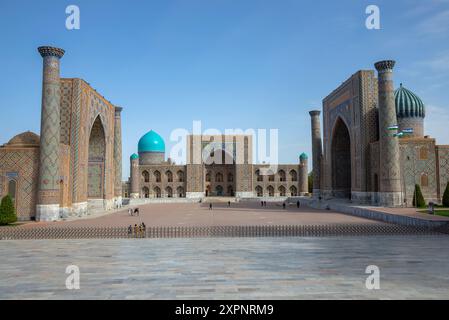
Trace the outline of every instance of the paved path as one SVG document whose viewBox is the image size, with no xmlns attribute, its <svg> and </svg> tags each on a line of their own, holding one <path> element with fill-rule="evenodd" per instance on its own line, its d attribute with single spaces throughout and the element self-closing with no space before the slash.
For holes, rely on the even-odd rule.
<svg viewBox="0 0 449 320">
<path fill-rule="evenodd" d="M 88 240 L 16 241 L 1 241 L 0 246 L 0 299 L 231 299 L 419 299 L 449 299 L 449 236 L 393 236 L 389 237 L 318 238 L 232 239 Z M 66 266 L 76 264 L 81 270 L 81 289 L 72 291 L 65 289 Z M 380 290 L 367 290 L 365 286 L 365 268 L 369 265 L 377 265 L 380 269 Z"/>
</svg>

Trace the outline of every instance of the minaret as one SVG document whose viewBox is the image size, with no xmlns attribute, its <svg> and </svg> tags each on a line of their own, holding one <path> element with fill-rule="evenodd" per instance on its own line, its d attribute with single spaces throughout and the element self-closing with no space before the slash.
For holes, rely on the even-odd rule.
<svg viewBox="0 0 449 320">
<path fill-rule="evenodd" d="M 300 196 L 304 196 L 309 193 L 308 188 L 308 158 L 307 154 L 303 153 L 300 156 L 299 177 L 299 194 Z"/>
<path fill-rule="evenodd" d="M 130 198 L 133 199 L 139 198 L 140 192 L 140 185 L 139 180 L 140 182 L 139 165 L 139 157 L 137 154 L 133 154 L 130 159 L 131 165 L 131 171 L 130 169 L 131 175 L 131 183 Z"/>
<path fill-rule="evenodd" d="M 65 52 L 63 49 L 45 46 L 37 48 L 43 59 L 43 82 L 42 95 L 41 118 L 40 141 L 40 155 L 38 188 L 36 212 L 36 219 L 39 221 L 47 221 L 58 220 L 60 217 L 59 209 L 60 197 L 60 171 L 59 164 L 60 142 L 60 60 Z"/>
<path fill-rule="evenodd" d="M 312 148 L 313 174 L 313 197 L 316 198 L 320 197 L 320 190 L 321 188 L 320 183 L 321 167 L 322 145 L 321 133 L 320 122 L 320 110 L 309 111 L 311 118 L 311 126 Z"/>
<path fill-rule="evenodd" d="M 389 130 L 390 127 L 397 125 L 397 120 L 395 104 L 393 77 L 393 69 L 396 61 L 386 60 L 375 63 L 375 67 L 378 72 L 378 84 L 379 124 L 379 137 L 380 167 L 380 184 L 379 201 L 381 206 L 394 207 L 402 205 L 402 201 L 400 167 L 400 157 L 398 137 L 393 136 L 396 131 Z"/>
<path fill-rule="evenodd" d="M 121 205 L 122 203 L 122 143 L 121 120 L 121 115 L 122 107 L 115 107 L 114 130 L 114 154 L 115 178 L 114 195 L 116 199 L 116 204 Z"/>
</svg>

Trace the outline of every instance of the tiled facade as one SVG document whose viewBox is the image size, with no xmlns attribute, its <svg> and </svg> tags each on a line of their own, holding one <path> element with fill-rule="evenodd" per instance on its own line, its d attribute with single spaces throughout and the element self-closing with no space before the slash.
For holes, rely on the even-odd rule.
<svg viewBox="0 0 449 320">
<path fill-rule="evenodd" d="M 0 197 L 10 192 L 6 187 L 11 180 L 18 180 L 16 191 L 18 195 L 16 199 L 17 214 L 20 220 L 39 219 L 36 208 L 39 204 L 36 193 L 38 189 L 38 178 L 43 166 L 51 169 L 53 165 L 59 172 L 56 189 L 57 193 L 56 202 L 58 209 L 57 216 L 50 220 L 55 220 L 69 215 L 80 216 L 87 214 L 92 210 L 100 209 L 105 210 L 111 209 L 121 201 L 121 149 L 121 129 L 116 131 L 116 126 L 120 124 L 120 116 L 117 117 L 118 108 L 108 101 L 85 81 L 77 78 L 60 78 L 59 83 L 59 93 L 58 114 L 60 119 L 56 123 L 43 121 L 47 127 L 59 126 L 53 131 L 59 133 L 57 162 L 48 167 L 49 160 L 42 160 L 43 141 L 37 135 L 37 143 L 24 145 L 16 145 L 13 140 L 26 134 L 19 135 L 0 148 Z M 53 52 L 61 49 L 45 47 L 47 52 Z M 46 186 L 47 178 L 41 181 Z M 51 75 L 46 78 L 57 79 Z M 44 88 L 43 95 L 47 94 Z"/>
<path fill-rule="evenodd" d="M 395 61 L 383 61 L 377 64 L 382 86 L 372 70 L 358 71 L 331 93 L 323 101 L 323 152 L 320 158 L 320 171 L 313 177 L 319 180 L 319 195 L 325 199 L 336 198 L 349 198 L 355 202 L 385 205 L 385 200 L 391 206 L 412 206 L 415 184 L 419 184 L 426 201 L 440 202 L 443 193 L 449 180 L 449 146 L 437 146 L 435 139 L 425 136 L 421 129 L 422 125 L 409 136 L 397 137 L 387 127 L 397 125 L 415 128 L 414 123 L 422 122 L 422 118 L 397 118 L 390 114 L 396 114 L 393 92 L 392 71 Z M 393 146 L 398 143 L 398 152 Z"/>
<path fill-rule="evenodd" d="M 133 198 L 195 198 L 200 199 L 204 197 L 219 196 L 242 198 L 261 197 L 284 197 L 308 194 L 308 174 L 307 159 L 303 159 L 300 163 L 289 165 L 278 165 L 274 168 L 276 172 L 266 172 L 269 166 L 252 164 L 252 136 L 237 135 L 233 136 L 207 136 L 189 135 L 187 139 L 187 165 L 176 165 L 167 160 L 159 163 L 146 164 L 148 156 L 131 159 L 131 176 L 129 182 L 124 190 L 123 197 L 129 196 Z M 204 157 L 204 151 L 208 144 L 216 146 L 211 149 L 210 156 Z"/>
</svg>

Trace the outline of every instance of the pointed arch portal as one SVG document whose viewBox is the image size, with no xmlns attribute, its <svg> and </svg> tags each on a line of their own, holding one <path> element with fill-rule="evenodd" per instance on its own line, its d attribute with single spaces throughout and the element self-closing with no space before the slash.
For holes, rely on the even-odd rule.
<svg viewBox="0 0 449 320">
<path fill-rule="evenodd" d="M 344 198 L 351 198 L 351 143 L 349 131 L 346 125 L 342 119 L 338 118 L 335 124 L 333 132 L 331 149 L 332 157 L 332 188 L 335 197 Z"/>
</svg>

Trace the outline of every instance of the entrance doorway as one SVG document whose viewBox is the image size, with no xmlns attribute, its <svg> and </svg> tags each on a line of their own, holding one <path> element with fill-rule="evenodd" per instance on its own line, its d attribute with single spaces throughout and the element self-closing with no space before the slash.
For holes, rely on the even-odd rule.
<svg viewBox="0 0 449 320">
<path fill-rule="evenodd" d="M 343 120 L 340 117 L 336 122 L 333 133 L 331 150 L 332 158 L 332 183 L 333 195 L 338 198 L 351 198 L 351 144 L 349 131 Z"/>
</svg>

